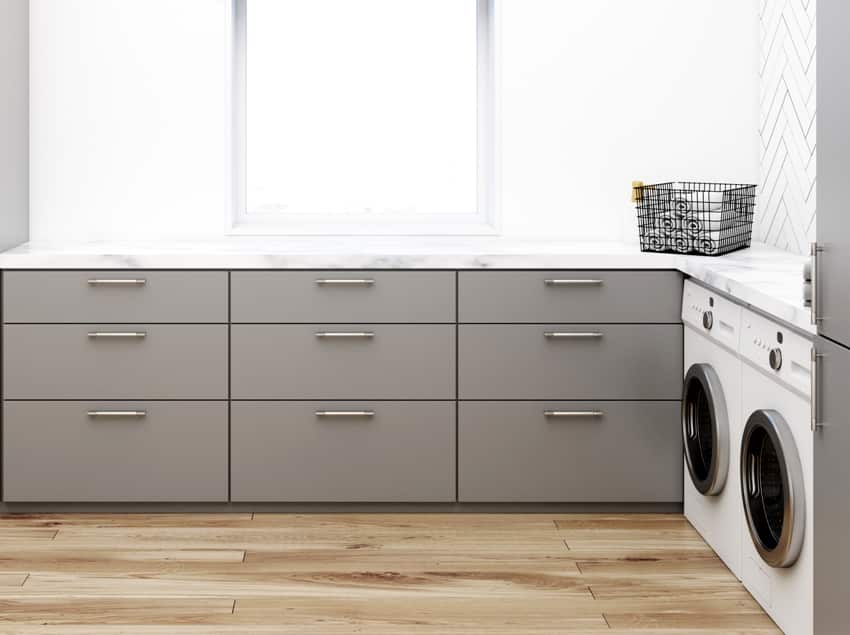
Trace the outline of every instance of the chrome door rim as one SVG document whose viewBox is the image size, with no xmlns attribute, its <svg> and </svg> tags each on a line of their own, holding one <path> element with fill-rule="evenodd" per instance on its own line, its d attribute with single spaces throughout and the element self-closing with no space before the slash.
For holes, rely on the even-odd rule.
<svg viewBox="0 0 850 635">
<path fill-rule="evenodd" d="M 705 496 L 717 496 L 724 490 L 728 474 L 730 458 L 729 421 L 725 398 L 720 380 L 714 368 L 707 364 L 694 364 L 689 368 L 683 384 L 681 420 L 685 459 L 692 482 L 696 489 Z M 711 424 L 711 435 L 712 453 L 706 469 L 699 468 L 695 455 L 699 443 L 696 432 L 698 414 L 693 398 L 693 394 L 698 388 L 704 396 Z"/>
<path fill-rule="evenodd" d="M 748 529 L 753 543 L 762 559 L 771 567 L 784 568 L 792 566 L 798 559 L 802 548 L 805 532 L 805 496 L 802 467 L 792 432 L 781 414 L 772 410 L 757 410 L 751 414 L 745 427 L 742 439 L 740 461 L 742 498 Z M 782 489 L 782 525 L 780 534 L 767 542 L 765 532 L 774 530 L 770 526 L 769 512 L 765 508 L 760 481 L 762 477 L 760 457 L 767 441 L 776 455 Z"/>
</svg>

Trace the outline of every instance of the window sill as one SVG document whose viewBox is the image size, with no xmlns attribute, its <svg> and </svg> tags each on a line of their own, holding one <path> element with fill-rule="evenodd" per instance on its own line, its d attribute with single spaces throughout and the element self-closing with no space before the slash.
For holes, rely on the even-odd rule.
<svg viewBox="0 0 850 635">
<path fill-rule="evenodd" d="M 342 222 L 310 222 L 286 220 L 281 218 L 243 217 L 233 221 L 227 232 L 231 236 L 419 236 L 496 236 L 500 234 L 500 230 L 495 224 L 479 220 L 455 222 L 421 222 L 409 221 L 371 222 L 366 220 Z"/>
</svg>

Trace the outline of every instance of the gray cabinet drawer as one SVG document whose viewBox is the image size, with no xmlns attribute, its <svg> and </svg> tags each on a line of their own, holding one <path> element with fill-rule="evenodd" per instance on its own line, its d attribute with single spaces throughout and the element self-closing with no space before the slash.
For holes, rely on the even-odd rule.
<svg viewBox="0 0 850 635">
<path fill-rule="evenodd" d="M 228 338 L 227 325 L 7 325 L 3 329 L 4 343 L 3 368 L 5 399 L 227 399 Z"/>
<path fill-rule="evenodd" d="M 682 502 L 682 453 L 678 402 L 606 402 L 461 402 L 459 406 L 458 437 L 458 500 L 467 502 Z"/>
<path fill-rule="evenodd" d="M 676 271 L 474 271 L 459 273 L 459 321 L 467 323 L 606 323 L 679 323 L 680 317 L 683 277 Z"/>
<path fill-rule="evenodd" d="M 241 323 L 454 323 L 456 318 L 455 301 L 455 272 L 362 271 L 238 271 L 232 274 L 232 321 Z"/>
<path fill-rule="evenodd" d="M 451 399 L 455 396 L 455 327 L 440 325 L 360 325 L 343 327 L 330 325 L 234 325 L 231 329 L 231 394 L 234 399 Z M 332 334 L 322 338 L 316 334 Z"/>
<path fill-rule="evenodd" d="M 3 480 L 4 500 L 8 502 L 190 502 L 226 501 L 228 496 L 227 451 L 227 404 L 223 402 L 12 402 L 4 403 L 3 444 Z"/>
<path fill-rule="evenodd" d="M 455 500 L 455 402 L 355 402 L 240 402 L 232 404 L 231 423 L 231 497 L 233 501 L 362 502 L 446 502 Z"/>
<path fill-rule="evenodd" d="M 121 323 L 125 322 L 146 323 L 224 323 L 228 322 L 227 289 L 227 273 L 214 271 L 154 271 L 120 270 L 116 271 L 8 271 L 3 274 L 3 299 L 4 321 L 8 323 Z"/>
<path fill-rule="evenodd" d="M 459 399 L 680 399 L 683 356 L 682 329 L 680 325 L 464 325 L 459 327 Z"/>
</svg>

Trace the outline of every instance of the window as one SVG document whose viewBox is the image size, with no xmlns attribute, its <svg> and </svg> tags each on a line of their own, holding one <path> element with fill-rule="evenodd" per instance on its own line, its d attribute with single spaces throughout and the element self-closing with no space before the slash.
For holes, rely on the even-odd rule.
<svg viewBox="0 0 850 635">
<path fill-rule="evenodd" d="M 233 188 L 234 230 L 238 233 L 335 234 L 422 234 L 493 233 L 496 212 L 495 51 L 493 0 L 233 0 L 234 83 Z"/>
</svg>

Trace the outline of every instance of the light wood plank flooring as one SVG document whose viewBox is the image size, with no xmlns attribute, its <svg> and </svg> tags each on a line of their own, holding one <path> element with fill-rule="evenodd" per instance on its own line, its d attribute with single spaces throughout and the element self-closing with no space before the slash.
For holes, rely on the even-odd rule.
<svg viewBox="0 0 850 635">
<path fill-rule="evenodd" d="M 778 633 L 775 626 L 681 515 L 417 514 L 234 514 L 166 515 L 20 515 L 0 517 L 0 633 L 127 634 L 216 633 L 440 633 L 633 633 L 722 634 Z"/>
</svg>

